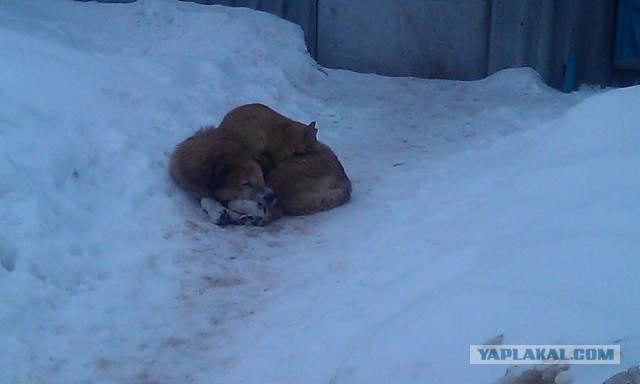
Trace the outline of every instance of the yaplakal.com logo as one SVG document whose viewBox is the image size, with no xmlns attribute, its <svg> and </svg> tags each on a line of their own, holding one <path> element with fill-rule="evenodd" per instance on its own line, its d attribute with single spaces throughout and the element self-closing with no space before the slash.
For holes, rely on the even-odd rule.
<svg viewBox="0 0 640 384">
<path fill-rule="evenodd" d="M 620 345 L 470 345 L 470 363 L 473 364 L 620 364 Z"/>
</svg>

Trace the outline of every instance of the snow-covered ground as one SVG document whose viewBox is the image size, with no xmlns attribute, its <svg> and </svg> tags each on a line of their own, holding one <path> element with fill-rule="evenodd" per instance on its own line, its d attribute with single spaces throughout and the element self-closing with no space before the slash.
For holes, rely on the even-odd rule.
<svg viewBox="0 0 640 384">
<path fill-rule="evenodd" d="M 562 375 L 563 382 L 598 383 L 640 360 L 640 87 L 600 92 L 587 89 L 567 96 L 545 86 L 531 69 L 506 70 L 479 82 L 460 82 L 381 77 L 319 68 L 306 52 L 300 28 L 273 16 L 244 9 L 204 6 L 171 0 L 143 0 L 122 6 L 57 0 L 0 0 L 0 383 L 130 383 L 134 384 L 207 383 L 217 384 L 264 383 L 354 384 L 369 383 L 493 383 L 504 374 L 506 366 L 469 365 L 469 347 L 503 334 L 504 344 L 620 344 L 622 365 L 574 366 Z M 249 102 L 262 102 L 295 119 L 318 122 L 319 138 L 334 148 L 355 185 L 351 203 L 311 217 L 285 218 L 265 228 L 217 227 L 170 180 L 166 166 L 173 147 L 203 124 L 217 123 L 230 108 Z"/>
</svg>

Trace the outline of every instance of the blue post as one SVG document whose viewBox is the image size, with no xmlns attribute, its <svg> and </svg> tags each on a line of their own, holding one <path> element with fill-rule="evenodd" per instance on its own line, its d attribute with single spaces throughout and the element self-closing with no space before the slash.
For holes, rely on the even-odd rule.
<svg viewBox="0 0 640 384">
<path fill-rule="evenodd" d="M 574 51 L 571 51 L 568 55 L 567 60 L 565 66 L 565 77 L 563 87 L 563 92 L 568 93 L 573 92 L 576 88 L 577 64 L 577 57 Z"/>
</svg>

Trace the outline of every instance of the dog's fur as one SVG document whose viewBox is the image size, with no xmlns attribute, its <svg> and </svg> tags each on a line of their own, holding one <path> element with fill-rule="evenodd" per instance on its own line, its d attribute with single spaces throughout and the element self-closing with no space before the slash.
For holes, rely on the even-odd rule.
<svg viewBox="0 0 640 384">
<path fill-rule="evenodd" d="M 219 128 L 204 128 L 177 146 L 171 158 L 170 172 L 173 178 L 180 187 L 198 198 L 212 198 L 226 206 L 235 200 L 253 201 L 267 213 L 258 223 L 265 224 L 279 218 L 282 213 L 290 215 L 307 215 L 330 209 L 347 202 L 351 194 L 351 183 L 338 159 L 329 147 L 317 141 L 315 123 L 307 125 L 291 120 L 260 104 L 250 104 L 235 109 L 225 116 Z"/>
<path fill-rule="evenodd" d="M 329 147 L 317 141 L 310 153 L 297 155 L 281 162 L 268 174 L 267 184 L 274 192 L 277 198 L 276 205 L 284 214 L 293 215 L 307 215 L 336 207 L 345 203 L 351 198 L 351 183 L 338 159 Z"/>
<path fill-rule="evenodd" d="M 308 153 L 315 144 L 317 131 L 315 127 L 315 122 L 306 125 L 288 118 L 261 104 L 249 104 L 235 108 L 224 117 L 218 128 L 228 140 L 232 140 L 244 146 L 247 152 L 259 162 L 265 172 L 271 171 L 277 164 L 298 154 Z"/>
<path fill-rule="evenodd" d="M 213 127 L 208 127 L 200 130 L 177 146 L 171 157 L 170 166 L 171 175 L 178 186 L 198 198 L 213 198 L 225 205 L 234 200 L 251 200 L 268 207 L 272 205 L 274 197 L 272 190 L 266 186 L 262 170 L 259 164 L 245 151 L 243 146 L 233 141 L 224 139 L 218 130 Z"/>
</svg>

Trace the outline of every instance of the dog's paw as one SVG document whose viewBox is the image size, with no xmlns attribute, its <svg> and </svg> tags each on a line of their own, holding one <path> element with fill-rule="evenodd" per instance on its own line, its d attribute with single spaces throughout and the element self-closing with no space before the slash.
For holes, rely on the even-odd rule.
<svg viewBox="0 0 640 384">
<path fill-rule="evenodd" d="M 237 214 L 236 220 L 236 224 L 248 226 L 264 226 L 266 223 L 265 219 L 267 215 L 266 209 L 256 202 L 251 200 L 244 200 L 238 199 L 229 202 L 228 206 L 230 212 Z"/>
<path fill-rule="evenodd" d="M 200 203 L 202 208 L 214 223 L 220 226 L 233 225 L 256 226 L 264 226 L 266 223 L 265 218 L 267 212 L 255 202 L 247 200 L 235 200 L 229 203 L 229 208 L 226 208 L 217 201 L 210 198 L 202 198 Z"/>
<path fill-rule="evenodd" d="M 244 216 L 252 216 L 258 218 L 264 218 L 267 214 L 266 209 L 256 202 L 251 200 L 236 199 L 229 202 L 228 204 L 228 208 L 233 211 L 238 213 Z"/>
<path fill-rule="evenodd" d="M 224 207 L 217 201 L 213 199 L 209 198 L 202 198 L 200 203 L 202 208 L 207 214 L 214 223 L 222 226 L 232 224 L 232 218 L 230 217 L 228 209 Z"/>
<path fill-rule="evenodd" d="M 241 215 L 238 221 L 238 224 L 248 226 L 263 226 L 265 225 L 263 217 L 259 217 L 250 215 Z"/>
</svg>

